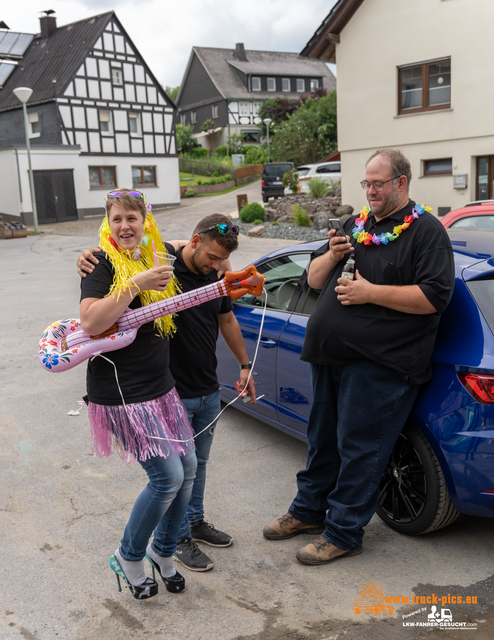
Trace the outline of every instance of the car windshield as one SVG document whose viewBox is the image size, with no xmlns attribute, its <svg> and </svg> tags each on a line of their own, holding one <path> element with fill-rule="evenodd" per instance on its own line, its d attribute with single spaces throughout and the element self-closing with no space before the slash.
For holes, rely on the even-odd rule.
<svg viewBox="0 0 494 640">
<path fill-rule="evenodd" d="M 471 216 L 463 218 L 455 222 L 451 226 L 451 228 L 484 231 L 494 231 L 494 215 L 480 215 L 478 216 Z"/>
<path fill-rule="evenodd" d="M 476 302 L 490 329 L 494 334 L 494 276 L 490 276 L 489 278 L 478 280 L 470 281 L 466 283 L 468 288 Z"/>
<path fill-rule="evenodd" d="M 299 253 L 283 255 L 257 266 L 257 270 L 265 276 L 265 290 L 267 298 L 266 304 L 268 308 L 282 310 L 287 309 L 299 281 L 309 263 L 311 254 L 309 253 Z M 237 304 L 259 306 L 264 306 L 264 293 L 260 296 L 246 295 L 238 300 Z"/>
<path fill-rule="evenodd" d="M 268 176 L 275 176 L 282 177 L 286 172 L 291 171 L 292 165 L 287 163 L 288 164 L 266 165 L 264 167 L 264 174 Z"/>
</svg>

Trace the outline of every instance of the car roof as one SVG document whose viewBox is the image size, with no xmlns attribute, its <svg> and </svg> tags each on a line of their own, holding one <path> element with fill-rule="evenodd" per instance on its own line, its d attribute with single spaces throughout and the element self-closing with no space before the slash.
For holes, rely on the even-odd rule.
<svg viewBox="0 0 494 640">
<path fill-rule="evenodd" d="M 475 265 L 475 270 L 463 274 L 464 279 L 468 280 L 483 275 L 487 276 L 494 273 L 494 246 L 492 234 L 485 232 L 461 229 L 446 229 L 453 248 L 456 269 L 459 274 Z M 313 252 L 329 241 L 326 237 L 318 240 L 290 245 L 272 252 L 263 257 L 260 261 L 277 257 L 286 253 L 300 253 Z"/>
<path fill-rule="evenodd" d="M 487 201 L 483 204 L 473 203 L 451 211 L 441 218 L 441 221 L 444 226 L 449 227 L 454 222 L 459 219 L 483 215 L 494 215 L 494 201 Z"/>
</svg>

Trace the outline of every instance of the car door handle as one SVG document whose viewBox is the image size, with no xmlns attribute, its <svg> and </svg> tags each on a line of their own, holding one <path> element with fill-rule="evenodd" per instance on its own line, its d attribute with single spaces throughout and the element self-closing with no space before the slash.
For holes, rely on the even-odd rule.
<svg viewBox="0 0 494 640">
<path fill-rule="evenodd" d="M 276 342 L 272 340 L 265 338 L 260 337 L 260 343 L 263 347 L 268 348 L 272 348 L 276 346 Z"/>
</svg>

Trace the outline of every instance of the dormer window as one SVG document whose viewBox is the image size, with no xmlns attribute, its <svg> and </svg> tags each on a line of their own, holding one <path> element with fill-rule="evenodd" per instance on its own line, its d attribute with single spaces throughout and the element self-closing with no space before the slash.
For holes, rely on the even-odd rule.
<svg viewBox="0 0 494 640">
<path fill-rule="evenodd" d="M 261 79 L 258 77 L 252 77 L 251 80 L 251 90 L 254 91 L 261 91 Z"/>
<path fill-rule="evenodd" d="M 276 79 L 274 78 L 267 78 L 267 90 L 270 91 L 276 91 Z"/>
</svg>

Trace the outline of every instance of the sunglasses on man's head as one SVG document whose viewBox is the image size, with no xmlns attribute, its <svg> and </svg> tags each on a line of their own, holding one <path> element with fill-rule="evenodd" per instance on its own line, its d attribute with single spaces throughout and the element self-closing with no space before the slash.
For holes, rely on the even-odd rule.
<svg viewBox="0 0 494 640">
<path fill-rule="evenodd" d="M 239 235 L 239 228 L 235 225 L 221 224 L 216 224 L 197 232 L 198 234 L 205 233 L 212 230 L 217 229 L 220 234 L 225 235 L 230 229 L 235 235 Z"/>
<path fill-rule="evenodd" d="M 144 200 L 144 196 L 141 192 L 133 190 L 126 190 L 118 189 L 120 190 L 115 190 L 108 193 L 107 196 L 109 198 L 116 197 L 122 195 L 129 195 L 136 198 L 143 198 Z"/>
</svg>

